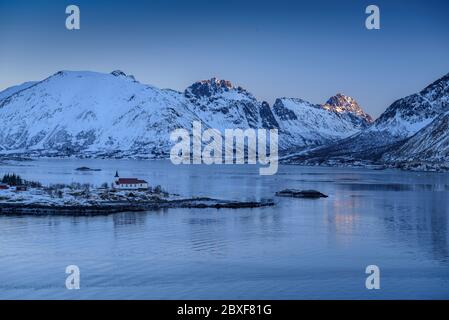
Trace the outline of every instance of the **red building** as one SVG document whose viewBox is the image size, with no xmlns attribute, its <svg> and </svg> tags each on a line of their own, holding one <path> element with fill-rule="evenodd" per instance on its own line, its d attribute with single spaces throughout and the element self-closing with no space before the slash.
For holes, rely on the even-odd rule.
<svg viewBox="0 0 449 320">
<path fill-rule="evenodd" d="M 120 178 L 118 174 L 118 172 L 116 172 L 115 179 L 112 184 L 113 189 L 130 190 L 145 190 L 149 188 L 148 182 L 144 180 L 142 180 L 135 178 Z"/>
<path fill-rule="evenodd" d="M 7 184 L 1 183 L 0 184 L 0 190 L 5 190 L 9 189 L 9 186 Z"/>
</svg>

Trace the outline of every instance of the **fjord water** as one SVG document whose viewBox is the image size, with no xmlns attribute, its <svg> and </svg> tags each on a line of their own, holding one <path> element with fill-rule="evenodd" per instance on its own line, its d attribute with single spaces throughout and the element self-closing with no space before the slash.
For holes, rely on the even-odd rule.
<svg viewBox="0 0 449 320">
<path fill-rule="evenodd" d="M 110 182 L 117 169 L 121 176 L 145 178 L 153 185 L 159 184 L 172 193 L 188 196 L 207 196 L 224 199 L 255 200 L 274 197 L 275 192 L 285 188 L 316 189 L 330 196 L 325 199 L 303 199 L 275 198 L 276 206 L 256 209 L 173 209 L 93 217 L 29 216 L 0 216 L 0 298 L 65 299 L 300 299 L 308 298 L 363 299 L 383 299 L 449 298 L 449 174 L 339 168 L 281 166 L 276 176 L 259 176 L 255 166 L 175 166 L 167 161 L 107 160 L 38 160 L 0 166 L 0 173 L 15 172 L 30 180 L 38 180 L 46 184 L 52 183 L 89 182 L 97 185 Z M 381 273 L 381 290 L 366 290 L 365 285 L 365 267 L 373 264 L 379 266 Z M 65 267 L 73 264 L 79 266 L 81 273 L 81 290 L 65 289 Z M 82 166 L 103 169 L 97 172 L 79 172 L 74 169 Z"/>
</svg>

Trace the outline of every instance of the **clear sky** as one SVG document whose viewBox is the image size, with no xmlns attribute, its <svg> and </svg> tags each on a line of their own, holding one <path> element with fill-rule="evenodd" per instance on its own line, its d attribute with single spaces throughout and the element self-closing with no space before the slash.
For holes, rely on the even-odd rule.
<svg viewBox="0 0 449 320">
<path fill-rule="evenodd" d="M 368 1 L 348 0 L 337 1 L 235 0 L 148 0 L 144 1 L 80 0 L 66 1 L 44 0 L 0 0 L 0 90 L 25 81 L 42 79 L 60 70 L 88 70 L 104 72 L 120 69 L 135 76 L 138 81 L 159 87 L 183 90 L 193 82 L 215 76 L 244 87 L 258 98 L 273 103 L 276 97 L 299 97 L 315 103 L 325 102 L 329 96 L 339 92 L 352 96 L 370 113 L 376 117 L 395 100 L 419 90 L 431 82 L 449 72 L 449 0 L 372 0 Z M 65 28 L 65 7 L 70 4 L 79 5 L 81 12 L 81 30 L 71 32 Z M 365 7 L 370 4 L 379 5 L 381 12 L 381 30 L 368 31 L 365 27 Z"/>
</svg>

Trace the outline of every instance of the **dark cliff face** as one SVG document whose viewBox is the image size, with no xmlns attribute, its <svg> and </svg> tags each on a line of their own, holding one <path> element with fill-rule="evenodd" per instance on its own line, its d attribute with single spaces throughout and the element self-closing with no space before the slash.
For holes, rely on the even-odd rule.
<svg viewBox="0 0 449 320">
<path fill-rule="evenodd" d="M 276 120 L 270 107 L 268 103 L 264 101 L 261 106 L 260 110 L 260 114 L 263 128 L 268 129 L 277 129 L 279 128 L 279 124 Z"/>
<path fill-rule="evenodd" d="M 241 87 L 234 87 L 230 81 L 213 78 L 212 79 L 195 82 L 185 90 L 184 94 L 189 100 L 193 104 L 202 112 L 206 114 L 210 114 L 228 119 L 233 125 L 244 128 L 246 126 L 252 128 L 265 128 L 267 129 L 278 128 L 278 124 L 267 102 L 260 102 L 250 93 Z"/>
<path fill-rule="evenodd" d="M 297 120 L 297 117 L 295 113 L 291 110 L 285 107 L 284 103 L 283 103 L 282 99 L 276 99 L 276 100 L 273 106 L 273 112 L 277 115 L 280 120 L 284 121 L 293 120 Z"/>
<path fill-rule="evenodd" d="M 221 80 L 214 78 L 209 80 L 198 81 L 193 84 L 185 90 L 185 95 L 188 97 L 193 97 L 197 98 L 210 97 L 223 92 L 227 92 L 233 89 L 240 91 L 244 89 L 238 88 L 234 88 L 231 82 L 226 80 Z"/>
</svg>

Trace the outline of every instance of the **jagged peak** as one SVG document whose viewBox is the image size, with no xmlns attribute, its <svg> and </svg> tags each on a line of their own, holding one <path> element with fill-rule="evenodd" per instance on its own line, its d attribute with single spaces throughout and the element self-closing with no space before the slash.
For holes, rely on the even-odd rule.
<svg viewBox="0 0 449 320">
<path fill-rule="evenodd" d="M 217 94 L 234 90 L 240 93 L 246 93 L 246 90 L 239 86 L 235 87 L 230 81 L 216 78 L 217 77 L 212 77 L 211 79 L 198 81 L 194 83 L 185 90 L 185 94 L 188 96 L 192 95 L 198 98 L 205 97 L 210 97 Z"/>
<path fill-rule="evenodd" d="M 374 122 L 373 121 L 372 117 L 363 110 L 355 99 L 349 96 L 345 95 L 341 93 L 337 93 L 337 94 L 329 98 L 323 106 L 324 109 L 338 113 L 350 113 L 358 116 L 363 118 L 370 123 Z"/>
<path fill-rule="evenodd" d="M 118 77 L 123 76 L 121 77 L 126 77 L 132 79 L 134 81 L 136 81 L 135 77 L 132 75 L 128 75 L 124 72 L 120 70 L 115 70 L 111 72 L 112 75 Z"/>
<path fill-rule="evenodd" d="M 349 96 L 347 96 L 341 93 L 337 93 L 337 94 L 329 98 L 325 104 L 324 105 L 325 108 L 333 110 L 338 112 L 349 111 L 362 111 L 361 107 L 359 105 L 355 99 Z"/>
<path fill-rule="evenodd" d="M 115 70 L 111 72 L 112 75 L 117 76 L 125 76 L 126 78 L 127 74 L 120 70 Z"/>
<path fill-rule="evenodd" d="M 226 88 L 230 89 L 234 88 L 233 84 L 230 81 L 222 79 L 219 79 L 215 77 L 210 78 L 212 79 L 198 81 L 197 83 L 199 83 L 211 86 Z"/>
</svg>

